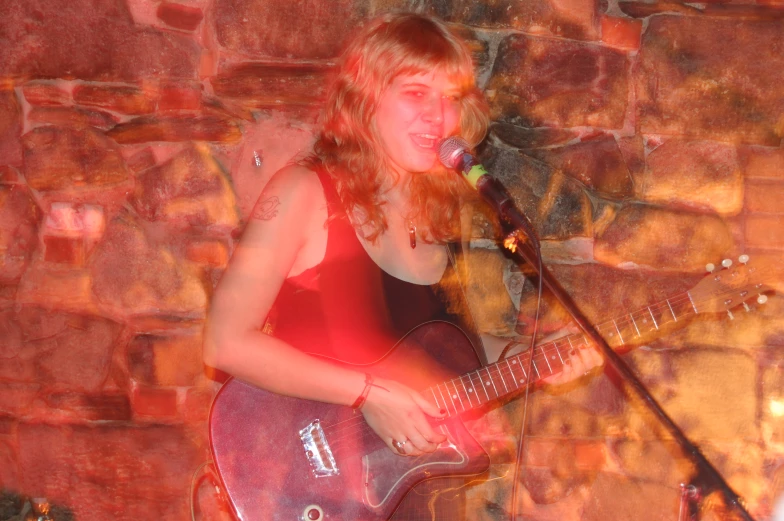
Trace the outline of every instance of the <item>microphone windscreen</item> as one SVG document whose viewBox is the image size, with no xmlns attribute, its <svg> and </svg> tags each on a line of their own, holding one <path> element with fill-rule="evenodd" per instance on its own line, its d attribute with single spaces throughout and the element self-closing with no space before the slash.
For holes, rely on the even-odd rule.
<svg viewBox="0 0 784 521">
<path fill-rule="evenodd" d="M 456 169 L 461 156 L 469 150 L 470 146 L 466 140 L 458 136 L 453 136 L 443 140 L 440 144 L 438 153 L 440 161 L 445 167 L 452 169 Z"/>
</svg>

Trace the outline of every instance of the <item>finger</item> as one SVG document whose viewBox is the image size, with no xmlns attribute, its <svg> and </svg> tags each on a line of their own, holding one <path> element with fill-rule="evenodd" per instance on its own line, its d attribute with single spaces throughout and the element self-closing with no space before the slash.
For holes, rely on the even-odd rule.
<svg viewBox="0 0 784 521">
<path fill-rule="evenodd" d="M 432 417 L 436 418 L 440 418 L 445 417 L 446 411 L 434 405 L 425 399 L 418 393 L 412 391 L 412 397 L 415 402 L 424 413 Z"/>
<path fill-rule="evenodd" d="M 437 444 L 430 442 L 420 433 L 414 433 L 409 438 L 409 442 L 406 448 L 406 454 L 411 455 L 420 455 L 424 453 L 434 452 L 437 447 Z M 408 447 L 409 444 L 412 447 Z"/>
</svg>

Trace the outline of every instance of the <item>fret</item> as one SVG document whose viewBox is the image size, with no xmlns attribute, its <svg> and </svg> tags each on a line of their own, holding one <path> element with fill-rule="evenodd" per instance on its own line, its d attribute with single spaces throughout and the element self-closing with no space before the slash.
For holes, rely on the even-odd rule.
<svg viewBox="0 0 784 521">
<path fill-rule="evenodd" d="M 432 386 L 429 389 L 432 395 L 435 402 L 435 406 L 440 409 L 444 408 L 439 404 L 438 399 Z"/>
<path fill-rule="evenodd" d="M 632 324 L 636 330 L 637 336 L 642 336 L 638 327 L 636 323 L 634 318 L 633 313 L 629 313 L 631 314 L 629 315 L 632 321 Z"/>
<path fill-rule="evenodd" d="M 487 399 L 487 401 L 490 401 L 490 397 L 487 391 L 487 389 L 482 380 L 481 374 L 479 370 L 477 370 L 476 373 L 479 379 L 481 387 L 484 391 L 486 395 Z"/>
<path fill-rule="evenodd" d="M 573 356 L 576 352 L 576 350 L 573 344 L 571 339 L 571 335 L 570 335 L 566 337 L 570 347 L 571 353 L 570 351 L 570 356 Z"/>
<path fill-rule="evenodd" d="M 674 311 L 669 301 L 669 299 L 666 299 L 665 301 L 669 308 L 675 322 L 677 322 L 677 316 Z"/>
<path fill-rule="evenodd" d="M 515 377 L 514 370 L 514 366 L 520 367 L 520 363 L 515 356 L 510 363 L 508 357 L 505 364 L 509 366 L 509 369 L 512 373 L 512 380 L 514 380 L 515 386 L 519 389 L 521 384 L 525 382 L 525 379 L 519 381 L 516 375 Z M 522 368 L 519 369 L 522 371 Z M 525 374 L 525 371 L 522 372 Z"/>
<path fill-rule="evenodd" d="M 512 380 L 512 381 L 515 385 L 516 388 L 519 388 L 519 386 L 516 378 L 511 364 L 510 363 L 508 358 L 505 359 L 507 367 L 509 368 Z"/>
<path fill-rule="evenodd" d="M 448 406 L 442 390 L 440 385 L 437 386 L 437 387 L 441 395 L 445 405 L 445 408 L 448 408 Z M 453 399 L 452 401 L 452 405 L 455 410 L 455 413 L 457 413 L 457 409 L 455 405 Z"/>
<path fill-rule="evenodd" d="M 565 365 L 565 362 L 562 356 L 561 355 L 560 349 L 556 342 L 551 343 L 553 344 L 560 360 L 562 367 Z"/>
<path fill-rule="evenodd" d="M 520 369 L 522 373 L 522 378 L 520 381 L 521 384 L 526 384 L 528 381 L 528 376 L 526 372 L 523 357 L 524 359 L 524 354 L 520 354 L 515 357 L 516 361 L 516 364 Z"/>
<path fill-rule="evenodd" d="M 657 321 L 649 305 L 648 308 L 647 308 L 653 321 L 656 330 L 659 330 L 658 322 Z"/>
<path fill-rule="evenodd" d="M 455 396 L 457 398 L 463 411 L 467 410 L 466 409 L 460 396 L 459 392 L 455 383 L 454 384 L 454 380 L 455 379 L 451 380 L 453 388 L 454 388 L 454 394 L 452 397 L 454 401 Z"/>
<path fill-rule="evenodd" d="M 691 295 L 688 291 L 686 294 L 687 295 L 695 314 L 697 314 L 699 313 L 693 300 L 692 299 Z"/>
<path fill-rule="evenodd" d="M 537 379 L 541 379 L 541 375 L 539 371 L 535 361 L 533 357 L 531 359 L 531 365 L 536 373 L 537 375 Z"/>
<path fill-rule="evenodd" d="M 613 318 L 612 322 L 618 334 L 618 337 L 622 345 L 626 343 L 625 342 L 622 335 L 620 330 L 615 320 Z"/>
<path fill-rule="evenodd" d="M 473 390 L 473 393 L 476 398 L 479 405 L 480 405 L 485 402 L 482 401 L 481 395 L 478 391 L 476 385 L 474 381 L 474 372 L 472 372 L 465 375 L 469 377 L 469 382 Z"/>
<path fill-rule="evenodd" d="M 502 372 L 500 369 L 499 363 L 494 365 L 498 368 L 498 373 L 501 379 L 501 383 L 502 382 L 506 393 L 510 392 L 509 391 L 508 387 L 507 387 L 505 379 L 504 380 Z"/>
<path fill-rule="evenodd" d="M 473 408 L 474 406 L 472 402 L 471 401 L 471 397 L 473 393 L 471 389 L 467 388 L 463 380 L 462 374 L 459 378 L 464 390 L 465 390 L 466 396 L 469 403 L 469 407 Z"/>
<path fill-rule="evenodd" d="M 495 385 L 495 383 L 490 372 L 488 367 L 485 367 L 489 380 L 493 387 L 496 397 L 499 397 L 500 395 Z"/>
<path fill-rule="evenodd" d="M 550 374 L 552 374 L 554 373 L 551 366 L 547 356 L 547 354 L 544 350 L 540 348 L 540 352 L 541 352 L 544 359 L 548 367 Z"/>
</svg>

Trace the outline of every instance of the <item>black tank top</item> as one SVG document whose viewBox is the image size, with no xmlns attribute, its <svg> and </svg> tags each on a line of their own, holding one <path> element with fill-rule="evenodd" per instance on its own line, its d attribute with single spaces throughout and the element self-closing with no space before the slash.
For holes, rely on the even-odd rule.
<svg viewBox="0 0 784 521">
<path fill-rule="evenodd" d="M 329 218 L 327 224 L 328 235 L 325 256 L 321 263 L 285 281 L 274 304 L 271 321 L 274 336 L 305 352 L 316 354 L 355 364 L 370 363 L 379 359 L 398 340 L 414 327 L 432 320 L 447 320 L 470 332 L 465 319 L 450 312 L 446 309 L 465 309 L 465 306 L 447 306 L 438 285 L 422 285 L 406 282 L 387 273 L 372 260 L 361 244 L 343 208 L 329 175 L 318 169 L 317 174 L 322 184 L 327 202 Z M 453 269 L 450 262 L 447 271 Z"/>
</svg>

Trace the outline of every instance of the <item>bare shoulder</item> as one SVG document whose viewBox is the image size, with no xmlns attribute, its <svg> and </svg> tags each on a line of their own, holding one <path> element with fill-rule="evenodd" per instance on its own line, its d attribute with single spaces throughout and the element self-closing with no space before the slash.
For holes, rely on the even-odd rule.
<svg viewBox="0 0 784 521">
<path fill-rule="evenodd" d="M 317 174 L 312 170 L 304 166 L 295 164 L 287 166 L 275 173 L 263 190 L 250 216 L 254 220 L 266 221 L 275 218 L 285 207 L 292 208 L 297 208 L 301 211 L 323 205 L 318 205 L 319 202 L 324 200 L 323 189 Z"/>
</svg>

